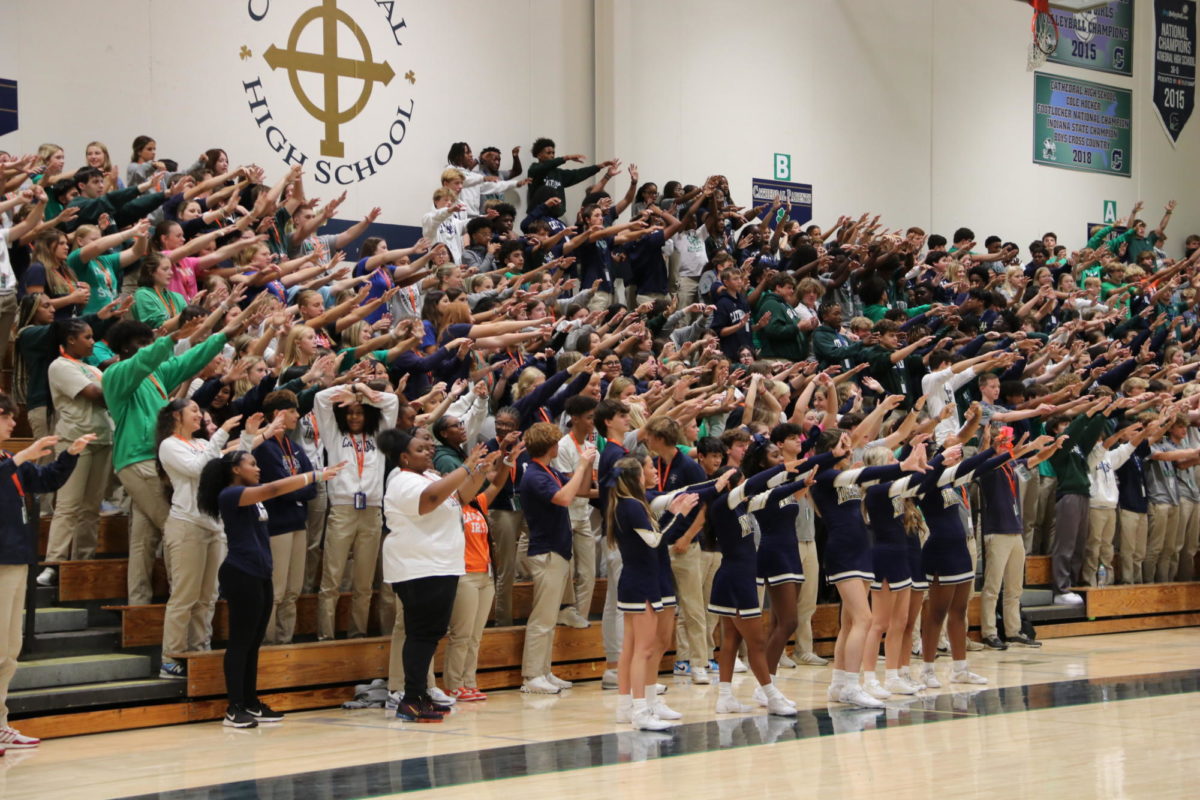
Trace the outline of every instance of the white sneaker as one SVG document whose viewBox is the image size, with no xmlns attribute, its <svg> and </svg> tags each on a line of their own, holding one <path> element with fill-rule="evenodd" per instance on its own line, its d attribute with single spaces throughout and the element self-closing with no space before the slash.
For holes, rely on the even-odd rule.
<svg viewBox="0 0 1200 800">
<path fill-rule="evenodd" d="M 833 683 L 831 682 L 828 686 L 827 693 L 827 697 L 830 702 L 841 702 L 842 685 Z"/>
<path fill-rule="evenodd" d="M 795 661 L 791 658 L 790 658 L 785 651 L 781 656 L 778 663 L 778 667 L 781 668 L 794 669 L 797 665 Z"/>
<path fill-rule="evenodd" d="M 57 582 L 57 570 L 53 567 L 46 567 L 36 578 L 37 586 L 48 587 L 54 586 Z"/>
<path fill-rule="evenodd" d="M 882 701 L 870 695 L 860 686 L 856 684 L 851 684 L 843 687 L 839 698 L 841 702 L 866 708 L 882 708 L 884 705 Z"/>
<path fill-rule="evenodd" d="M 721 714 L 730 713 L 745 714 L 753 711 L 755 707 L 741 703 L 732 695 L 723 695 L 718 697 L 716 708 L 716 712 Z"/>
<path fill-rule="evenodd" d="M 589 628 L 590 624 L 575 608 L 567 608 L 560 611 L 557 620 L 558 625 L 579 629 Z"/>
<path fill-rule="evenodd" d="M 551 673 L 548 673 L 543 677 L 552 685 L 556 687 L 560 690 L 570 689 L 573 685 L 573 683 L 560 678 Z"/>
<path fill-rule="evenodd" d="M 449 695 L 435 685 L 430 685 L 427 689 L 428 696 L 436 703 L 443 705 L 453 705 L 457 702 L 456 698 Z"/>
<path fill-rule="evenodd" d="M 638 730 L 659 731 L 666 730 L 672 727 L 670 723 L 656 716 L 649 709 L 642 709 L 632 715 L 632 724 L 634 728 Z"/>
<path fill-rule="evenodd" d="M 656 695 L 661 695 L 666 693 L 668 689 L 667 685 L 660 683 L 655 683 L 655 691 Z"/>
<path fill-rule="evenodd" d="M 660 699 L 650 708 L 652 714 L 662 720 L 678 720 L 683 718 L 683 714 L 672 709 Z"/>
<path fill-rule="evenodd" d="M 623 706 L 618 704 L 615 714 L 615 722 L 619 724 L 628 724 L 632 722 L 632 706 Z"/>
<path fill-rule="evenodd" d="M 916 694 L 921 688 L 900 677 L 896 677 L 887 680 L 883 686 L 886 690 L 892 694 L 909 695 Z"/>
<path fill-rule="evenodd" d="M 797 711 L 793 702 L 781 695 L 769 699 L 766 706 L 769 714 L 780 716 L 797 716 Z"/>
<path fill-rule="evenodd" d="M 911 666 L 903 666 L 899 668 L 898 673 L 899 677 L 908 682 L 915 684 L 912 678 L 911 670 Z"/>
<path fill-rule="evenodd" d="M 914 636 L 910 655 L 918 657 L 922 655 L 922 641 L 918 636 Z"/>
<path fill-rule="evenodd" d="M 397 691 L 393 692 L 389 692 L 385 701 L 385 709 L 392 711 L 396 710 L 400 701 L 402 700 L 404 695 L 402 691 Z"/>
<path fill-rule="evenodd" d="M 752 699 L 761 707 L 769 707 L 769 699 L 766 694 L 765 689 L 760 685 L 753 691 Z M 785 698 L 785 700 L 791 707 L 795 708 L 795 703 Z"/>
<path fill-rule="evenodd" d="M 923 684 L 926 688 L 933 689 L 938 689 L 943 686 L 932 669 L 928 670 L 922 670 L 918 681 Z"/>
<path fill-rule="evenodd" d="M 979 675 L 967 670 L 951 672 L 950 683 L 957 683 L 983 685 L 988 683 L 988 678 Z"/>
<path fill-rule="evenodd" d="M 966 651 L 981 651 L 985 649 L 985 647 L 982 643 L 969 638 L 966 640 Z"/>
<path fill-rule="evenodd" d="M 17 750 L 37 747 L 40 743 L 40 739 L 22 734 L 14 728 L 4 726 L 0 728 L 0 749 L 12 749 Z"/>
<path fill-rule="evenodd" d="M 863 690 L 867 693 L 876 698 L 882 700 L 887 699 L 891 696 L 891 692 L 884 688 L 877 679 L 865 681 L 863 685 Z"/>
<path fill-rule="evenodd" d="M 709 685 L 711 681 L 707 668 L 703 666 L 693 666 L 691 672 L 691 679 L 693 684 L 702 685 Z"/>
<path fill-rule="evenodd" d="M 811 652 L 802 654 L 798 660 L 799 664 L 810 666 L 824 666 L 828 664 L 828 660 L 814 653 Z"/>
<path fill-rule="evenodd" d="M 602 676 L 601 686 L 603 690 L 613 690 L 618 689 L 619 680 L 617 670 L 613 669 L 606 669 Z"/>
<path fill-rule="evenodd" d="M 531 679 L 527 679 L 521 686 L 521 692 L 529 694 L 557 694 L 561 691 L 559 687 L 549 682 L 545 676 L 538 676 Z"/>
<path fill-rule="evenodd" d="M 1074 592 L 1068 592 L 1054 596 L 1053 605 L 1079 605 L 1083 603 L 1083 598 L 1078 594 Z"/>
<path fill-rule="evenodd" d="M 747 667 L 744 663 L 740 658 L 735 657 L 733 672 L 736 673 L 744 673 L 748 671 Z"/>
</svg>

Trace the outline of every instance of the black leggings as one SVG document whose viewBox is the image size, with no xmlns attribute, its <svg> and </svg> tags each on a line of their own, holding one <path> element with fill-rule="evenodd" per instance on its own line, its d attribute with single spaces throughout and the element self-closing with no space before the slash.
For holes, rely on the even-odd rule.
<svg viewBox="0 0 1200 800">
<path fill-rule="evenodd" d="M 439 641 L 447 633 L 456 595 L 458 576 L 434 576 L 393 583 L 392 587 L 403 606 L 403 617 L 405 632 L 402 659 L 405 674 L 404 693 L 409 699 L 427 694 L 427 674 Z"/>
<path fill-rule="evenodd" d="M 224 670 L 229 704 L 248 708 L 257 706 L 257 671 L 259 651 L 273 606 L 273 588 L 271 578 L 260 578 L 248 574 L 225 562 L 221 565 L 218 573 L 220 594 L 228 602 L 229 636 L 224 658 Z"/>
</svg>

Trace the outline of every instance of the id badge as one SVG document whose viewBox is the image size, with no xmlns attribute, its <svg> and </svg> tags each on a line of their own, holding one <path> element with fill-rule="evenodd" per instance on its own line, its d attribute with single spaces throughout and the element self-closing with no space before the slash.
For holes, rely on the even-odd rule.
<svg viewBox="0 0 1200 800">
<path fill-rule="evenodd" d="M 367 506 L 367 495 L 363 492 L 356 492 L 353 497 L 353 505 L 356 510 L 364 510 Z"/>
<path fill-rule="evenodd" d="M 514 511 L 522 511 L 521 502 L 518 494 L 514 493 L 512 496 L 512 500 L 511 503 Z"/>
<path fill-rule="evenodd" d="M 28 512 L 27 507 L 23 501 L 21 504 L 21 517 L 22 525 L 28 525 L 29 521 Z"/>
</svg>

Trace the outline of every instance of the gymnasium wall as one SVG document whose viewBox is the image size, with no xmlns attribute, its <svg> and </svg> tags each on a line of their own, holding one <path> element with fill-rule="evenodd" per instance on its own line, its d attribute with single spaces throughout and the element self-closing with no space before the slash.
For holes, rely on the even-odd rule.
<svg viewBox="0 0 1200 800">
<path fill-rule="evenodd" d="M 533 137 L 550 134 L 563 152 L 583 152 L 591 159 L 617 157 L 643 165 L 642 180 L 699 182 L 710 171 L 726 173 L 739 203 L 748 198 L 751 177 L 770 177 L 773 152 L 791 153 L 793 180 L 814 184 L 814 219 L 825 225 L 843 211 L 872 210 L 894 225 L 918 224 L 946 234 L 959 224 L 1025 242 L 1054 228 L 1067 244 L 1079 245 L 1084 222 L 1099 219 L 1103 200 L 1117 200 L 1123 213 L 1136 198 L 1146 198 L 1152 222 L 1169 196 L 1180 200 L 1169 249 L 1178 249 L 1185 233 L 1200 229 L 1200 120 L 1193 121 L 1174 148 L 1162 130 L 1151 104 L 1152 2 L 1137 0 L 1134 79 L 1049 64 L 1044 70 L 1135 90 L 1133 178 L 1116 178 L 1032 165 L 1032 76 L 1024 70 L 1030 7 L 1013 0 L 626 0 L 448 0 L 337 0 L 336 6 L 356 20 L 376 62 L 386 61 L 395 74 L 387 85 L 375 82 L 363 112 L 337 128 L 345 147 L 343 158 L 321 155 L 324 126 L 302 111 L 283 67 L 272 70 L 263 57 L 270 46 L 288 50 L 288 35 L 303 12 L 333 0 L 228 0 L 200 5 L 189 0 L 62 0 L 51 6 L 32 0 L 6 2 L 0 34 L 0 77 L 19 80 L 21 129 L 0 139 L 0 148 L 23 153 L 50 139 L 65 147 L 72 167 L 91 138 L 104 140 L 123 169 L 133 135 L 147 133 L 157 138 L 160 155 L 188 162 L 207 147 L 223 146 L 235 162 L 257 161 L 277 173 L 283 158 L 305 156 L 310 194 L 325 198 L 351 190 L 340 217 L 355 218 L 376 204 L 385 209 L 381 222 L 413 226 L 425 212 L 449 143 L 459 139 L 503 149 L 520 143 L 527 164 Z M 320 51 L 323 45 L 319 18 L 300 34 L 295 50 Z M 345 77 L 338 81 L 341 108 L 350 107 L 364 81 Z M 299 72 L 300 86 L 320 104 L 326 89 L 320 76 Z M 338 52 L 358 60 L 360 49 L 348 27 L 338 28 Z"/>
</svg>

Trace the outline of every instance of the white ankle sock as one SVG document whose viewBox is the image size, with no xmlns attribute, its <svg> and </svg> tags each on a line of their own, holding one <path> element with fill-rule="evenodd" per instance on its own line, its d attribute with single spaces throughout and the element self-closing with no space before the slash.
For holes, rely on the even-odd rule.
<svg viewBox="0 0 1200 800">
<path fill-rule="evenodd" d="M 772 681 L 762 687 L 767 698 L 772 699 L 781 698 L 782 694 Z"/>
<path fill-rule="evenodd" d="M 732 696 L 732 682 L 718 682 L 718 690 L 719 696 Z"/>
<path fill-rule="evenodd" d="M 922 674 L 934 672 L 934 662 L 922 662 Z"/>
<path fill-rule="evenodd" d="M 885 680 L 890 681 L 899 678 L 899 671 L 896 669 L 887 669 L 885 672 Z"/>
<path fill-rule="evenodd" d="M 967 671 L 967 660 L 956 660 L 952 662 L 953 670 L 955 672 L 963 672 Z"/>
<path fill-rule="evenodd" d="M 632 701 L 632 712 L 635 714 L 647 710 L 647 703 L 646 698 L 634 698 Z"/>
<path fill-rule="evenodd" d="M 646 686 L 644 690 L 644 696 L 647 701 L 647 703 L 650 707 L 654 706 L 657 700 L 657 687 L 655 683 L 651 683 Z"/>
<path fill-rule="evenodd" d="M 633 698 L 631 694 L 626 695 L 617 695 L 617 709 L 627 709 L 632 707 L 633 702 Z"/>
<path fill-rule="evenodd" d="M 832 672 L 832 677 L 831 684 L 835 686 L 842 686 L 846 681 L 846 672 L 835 668 Z"/>
<path fill-rule="evenodd" d="M 864 684 L 869 684 L 878 683 L 878 679 L 877 674 L 874 670 L 870 670 L 863 673 Z"/>
</svg>

